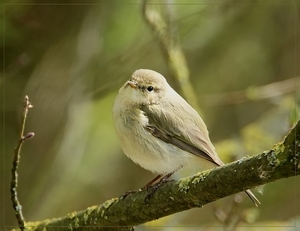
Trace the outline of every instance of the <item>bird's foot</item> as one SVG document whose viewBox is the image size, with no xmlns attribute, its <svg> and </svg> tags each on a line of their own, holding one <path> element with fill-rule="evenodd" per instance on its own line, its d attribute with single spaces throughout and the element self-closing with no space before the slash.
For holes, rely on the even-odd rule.
<svg viewBox="0 0 300 231">
<path fill-rule="evenodd" d="M 150 185 L 147 189 L 148 193 L 144 200 L 145 204 L 148 205 L 149 205 L 149 201 L 153 195 L 157 190 L 160 187 L 167 182 L 169 182 L 168 178 L 170 177 L 168 176 L 163 177 L 160 181 L 159 181 L 155 184 L 151 186 Z"/>
<path fill-rule="evenodd" d="M 121 197 L 120 195 L 120 199 L 124 199 L 128 196 L 135 193 L 142 191 L 142 189 L 137 189 L 139 190 L 132 190 L 125 192 Z"/>
</svg>

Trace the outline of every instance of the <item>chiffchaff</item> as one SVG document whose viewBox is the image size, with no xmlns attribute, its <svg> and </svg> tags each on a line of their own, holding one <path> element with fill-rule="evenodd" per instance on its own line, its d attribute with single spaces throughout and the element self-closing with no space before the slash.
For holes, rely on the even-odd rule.
<svg viewBox="0 0 300 231">
<path fill-rule="evenodd" d="M 170 86 L 162 75 L 154 71 L 145 69 L 135 70 L 132 76 L 121 88 L 115 100 L 113 108 L 113 115 L 116 131 L 120 141 L 124 153 L 136 163 L 142 167 L 154 173 L 158 173 L 162 176 L 168 177 L 182 167 L 199 160 L 205 160 L 219 166 L 225 165 L 219 158 L 209 138 L 208 131 L 205 124 L 197 112 Z M 245 190 L 246 193 L 257 207 L 260 203 L 250 190 Z"/>
</svg>

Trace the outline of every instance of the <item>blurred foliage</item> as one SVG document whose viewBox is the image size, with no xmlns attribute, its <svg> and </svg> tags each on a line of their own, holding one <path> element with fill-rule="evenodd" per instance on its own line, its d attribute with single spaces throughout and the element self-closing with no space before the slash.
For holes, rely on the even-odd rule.
<svg viewBox="0 0 300 231">
<path fill-rule="evenodd" d="M 4 218 L 3 226 L 17 225 L 9 197 L 10 168 L 13 150 L 17 142 L 20 123 L 21 101 L 27 93 L 34 107 L 29 113 L 26 130 L 35 132 L 36 136 L 23 145 L 19 174 L 19 197 L 26 220 L 31 221 L 61 216 L 74 210 L 80 210 L 110 198 L 119 196 L 126 191 L 141 187 L 152 178 L 152 174 L 135 165 L 123 155 L 114 132 L 111 111 L 113 100 L 119 88 L 135 69 L 142 68 L 153 69 L 163 74 L 173 86 L 174 82 L 155 37 L 143 19 L 140 1 L 101 0 L 95 1 L 66 1 L 58 3 L 41 0 L 15 0 L 2 4 L 1 27 L 1 51 L 4 55 L 0 65 L 3 70 L 0 80 L 2 93 L 1 116 L 1 136 L 3 155 L 0 166 L 2 175 L 0 186 L 4 196 L 0 217 Z M 211 138 L 222 158 L 227 162 L 248 155 L 252 155 L 270 148 L 273 144 L 281 140 L 299 114 L 298 110 L 300 94 L 298 81 L 298 91 L 293 91 L 280 95 L 225 105 L 210 104 L 203 100 L 205 96 L 253 88 L 299 76 L 300 41 L 299 26 L 299 0 L 247 1 L 239 2 L 235 0 L 210 1 L 175 0 L 171 1 L 150 1 L 155 9 L 167 17 L 166 8 L 170 8 L 173 25 L 186 57 L 191 77 L 205 121 L 210 131 Z M 240 226 L 254 227 L 250 230 L 268 230 L 267 226 L 278 226 L 278 230 L 286 230 L 299 220 L 300 205 L 296 198 L 299 193 L 299 178 L 288 179 L 265 186 L 263 196 L 258 196 L 263 205 L 255 210 L 256 220 L 251 223 L 241 222 Z M 228 206 L 233 201 L 230 197 L 199 209 L 184 212 L 141 226 L 137 230 L 153 230 L 152 226 L 160 226 L 162 231 L 171 226 L 178 226 L 177 230 L 184 230 L 185 226 L 210 228 L 222 230 L 222 225 L 214 216 L 215 209 Z M 242 212 L 252 211 L 252 203 L 245 200 L 241 205 Z M 235 230 L 247 230 L 241 227 Z"/>
</svg>

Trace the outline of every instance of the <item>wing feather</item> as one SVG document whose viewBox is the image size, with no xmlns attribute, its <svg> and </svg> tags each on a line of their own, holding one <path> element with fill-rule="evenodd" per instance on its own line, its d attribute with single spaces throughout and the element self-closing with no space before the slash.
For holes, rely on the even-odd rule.
<svg viewBox="0 0 300 231">
<path fill-rule="evenodd" d="M 218 157 L 215 151 L 215 149 L 210 140 L 206 126 L 201 118 L 195 110 L 180 96 L 174 91 L 173 96 L 177 99 L 161 101 L 158 103 L 160 104 L 144 105 L 140 108 L 148 119 L 148 123 L 144 128 L 154 136 L 162 140 L 167 143 L 170 143 L 185 151 L 205 159 L 217 165 L 223 165 L 223 162 Z M 176 106 L 169 102 L 177 102 Z"/>
</svg>

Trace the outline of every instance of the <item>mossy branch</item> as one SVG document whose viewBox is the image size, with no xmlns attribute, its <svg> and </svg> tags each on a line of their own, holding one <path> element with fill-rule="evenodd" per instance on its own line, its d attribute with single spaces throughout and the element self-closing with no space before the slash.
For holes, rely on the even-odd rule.
<svg viewBox="0 0 300 231">
<path fill-rule="evenodd" d="M 132 226 L 138 225 L 150 221 L 178 212 L 198 207 L 203 207 L 204 205 L 222 198 L 260 185 L 265 184 L 285 178 L 292 177 L 299 175 L 300 165 L 299 161 L 300 153 L 300 121 L 296 125 L 288 134 L 283 141 L 277 144 L 270 150 L 249 158 L 245 158 L 217 168 L 198 173 L 192 176 L 175 181 L 170 181 L 159 187 L 146 204 L 145 199 L 149 193 L 145 190 L 130 195 L 124 199 L 116 198 L 109 200 L 100 205 L 90 207 L 83 211 L 71 213 L 64 217 L 37 222 L 29 222 L 25 225 L 32 230 L 45 230 L 51 227 L 51 231 L 58 230 L 63 230 L 66 228 L 80 230 L 90 230 L 91 227 L 96 230 L 132 230 Z"/>
</svg>

